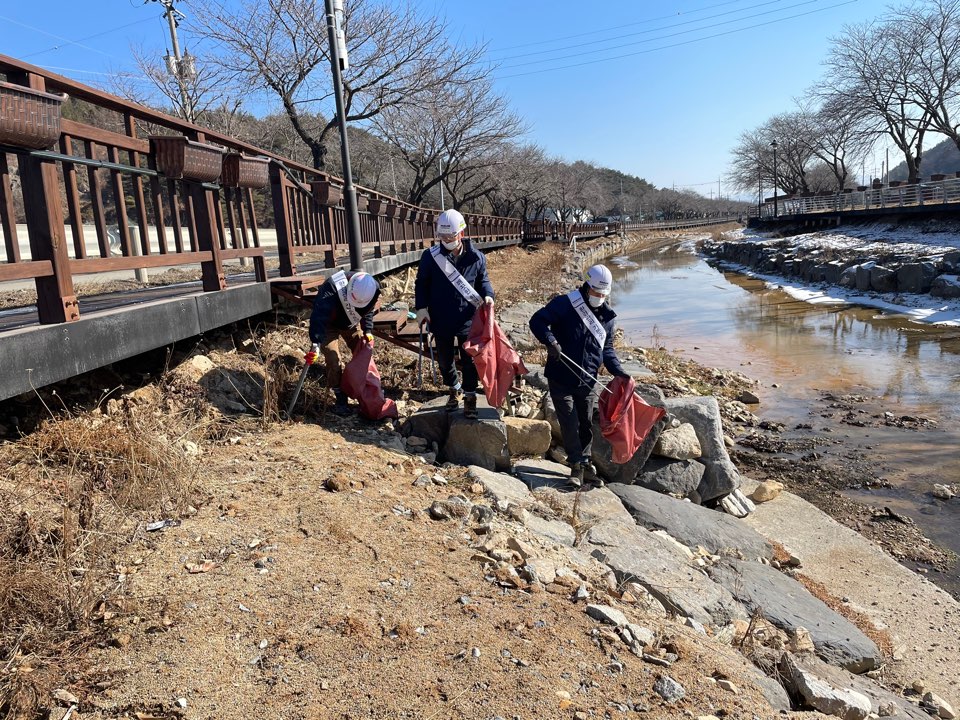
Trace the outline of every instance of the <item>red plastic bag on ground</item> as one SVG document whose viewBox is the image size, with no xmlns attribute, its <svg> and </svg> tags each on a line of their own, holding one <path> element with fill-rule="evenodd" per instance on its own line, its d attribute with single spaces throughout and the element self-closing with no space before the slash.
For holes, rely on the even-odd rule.
<svg viewBox="0 0 960 720">
<path fill-rule="evenodd" d="M 666 413 L 665 409 L 648 405 L 641 397 L 634 392 L 636 384 L 634 379 L 617 376 L 606 387 L 609 392 L 602 392 L 599 404 L 601 433 L 611 445 L 613 463 L 624 464 L 630 460 L 640 447 L 652 428 Z"/>
<path fill-rule="evenodd" d="M 367 419 L 376 420 L 387 418 L 398 418 L 398 410 L 393 400 L 385 398 L 381 383 L 381 377 L 373 359 L 373 343 L 359 341 L 353 349 L 353 356 L 344 369 L 341 381 L 341 388 L 345 394 L 359 401 L 361 415 Z"/>
<path fill-rule="evenodd" d="M 528 372 L 520 357 L 496 322 L 492 305 L 483 304 L 476 310 L 467 341 L 464 345 L 465 351 L 472 356 L 489 405 L 498 409 L 507 397 L 508 390 L 517 375 L 523 375 Z"/>
</svg>

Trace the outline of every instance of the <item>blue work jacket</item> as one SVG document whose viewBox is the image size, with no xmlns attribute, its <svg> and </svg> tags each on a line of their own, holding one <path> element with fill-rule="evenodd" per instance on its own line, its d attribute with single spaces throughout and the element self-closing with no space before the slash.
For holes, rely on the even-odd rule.
<svg viewBox="0 0 960 720">
<path fill-rule="evenodd" d="M 468 333 L 476 308 L 464 298 L 444 274 L 428 249 L 421 256 L 415 284 L 415 308 L 428 308 L 430 315 L 430 331 L 439 336 L 449 337 Z M 441 246 L 441 254 L 447 257 L 465 279 L 481 297 L 495 297 L 487 272 L 485 256 L 473 247 L 472 243 L 464 239 L 462 252 L 457 258 Z"/>
<path fill-rule="evenodd" d="M 599 308 L 588 308 L 597 318 L 607 333 L 602 349 L 593 334 L 589 331 L 565 294 L 554 298 L 545 306 L 533 314 L 529 322 L 530 329 L 539 341 L 546 345 L 556 341 L 564 354 L 585 370 L 587 374 L 570 367 L 562 360 L 547 360 L 544 373 L 550 382 L 551 389 L 567 390 L 571 391 L 583 387 L 591 387 L 595 382 L 601 363 L 614 375 L 625 374 L 613 346 L 616 314 L 605 301 Z M 587 302 L 589 286 L 585 282 L 579 291 Z"/>
<path fill-rule="evenodd" d="M 320 287 L 314 302 L 310 322 L 309 333 L 311 342 L 317 344 L 323 344 L 331 331 L 338 333 L 351 328 L 351 323 L 340 301 L 339 294 L 329 277 Z M 379 286 L 371 302 L 363 308 L 357 308 L 357 312 L 361 317 L 361 324 L 364 334 L 372 331 L 376 304 L 380 295 Z M 346 272 L 348 279 L 355 273 Z"/>
</svg>

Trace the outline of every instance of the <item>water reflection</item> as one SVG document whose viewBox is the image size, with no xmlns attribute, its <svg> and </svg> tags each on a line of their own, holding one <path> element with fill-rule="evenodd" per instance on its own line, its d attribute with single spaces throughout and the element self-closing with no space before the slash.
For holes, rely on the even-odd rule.
<svg viewBox="0 0 960 720">
<path fill-rule="evenodd" d="M 647 345 L 655 335 L 669 348 L 682 350 L 704 363 L 736 369 L 749 360 L 755 368 L 750 374 L 776 382 L 789 382 L 810 390 L 837 390 L 858 386 L 868 387 L 892 403 L 927 407 L 933 398 L 946 415 L 955 418 L 960 397 L 960 338 L 956 328 L 920 326 L 901 317 L 881 316 L 873 309 L 833 305 L 814 305 L 793 299 L 783 291 L 766 288 L 762 281 L 729 272 L 719 272 L 690 251 L 676 247 L 630 255 L 638 268 L 612 268 L 616 280 L 612 301 L 628 338 Z"/>
</svg>

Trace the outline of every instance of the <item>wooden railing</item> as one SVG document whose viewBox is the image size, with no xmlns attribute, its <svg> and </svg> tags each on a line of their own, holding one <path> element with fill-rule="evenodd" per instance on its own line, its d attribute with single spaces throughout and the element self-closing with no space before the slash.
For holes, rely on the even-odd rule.
<svg viewBox="0 0 960 720">
<path fill-rule="evenodd" d="M 89 106 L 106 119 L 94 124 L 62 119 L 49 149 L 35 149 L 9 140 L 0 118 L 0 227 L 4 240 L 0 266 L 0 281 L 35 280 L 40 323 L 70 322 L 81 317 L 72 278 L 76 275 L 110 271 L 200 264 L 203 290 L 216 291 L 228 287 L 223 261 L 241 259 L 253 263 L 255 281 L 268 281 L 256 207 L 272 206 L 281 277 L 296 276 L 298 261 L 308 256 L 331 268 L 348 255 L 345 211 L 340 201 L 342 180 L 231 137 L 146 108 L 0 54 L 0 73 L 13 85 L 42 93 L 62 93 Z M 246 156 L 269 158 L 269 173 L 263 187 L 227 187 L 220 183 L 166 176 L 158 166 L 158 153 L 144 134 L 148 128 L 151 135 L 180 136 Z M 426 248 L 434 243 L 435 209 L 416 206 L 358 186 L 363 258 L 377 258 Z M 477 240 L 522 240 L 524 224 L 520 219 L 467 214 L 468 235 Z M 27 250 L 17 226 L 21 218 L 26 227 Z"/>
</svg>

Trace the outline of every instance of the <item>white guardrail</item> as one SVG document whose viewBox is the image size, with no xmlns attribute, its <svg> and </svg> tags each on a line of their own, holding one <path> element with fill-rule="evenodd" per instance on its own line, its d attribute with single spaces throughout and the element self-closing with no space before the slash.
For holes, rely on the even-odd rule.
<svg viewBox="0 0 960 720">
<path fill-rule="evenodd" d="M 809 196 L 786 196 L 778 198 L 778 216 L 788 216 L 819 213 L 890 208 L 934 206 L 960 202 L 960 178 L 955 177 L 909 184 L 900 184 L 875 188 L 850 190 L 840 193 L 820 193 Z M 774 203 L 768 198 L 761 207 L 760 218 L 774 218 Z"/>
</svg>

